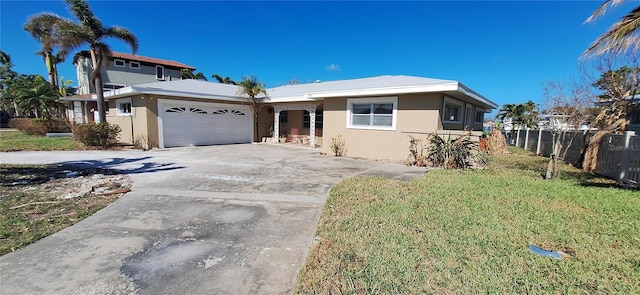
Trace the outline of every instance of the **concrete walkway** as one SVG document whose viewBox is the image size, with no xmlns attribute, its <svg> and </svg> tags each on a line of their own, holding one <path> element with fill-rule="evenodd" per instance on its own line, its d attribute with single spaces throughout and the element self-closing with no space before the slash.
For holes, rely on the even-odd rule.
<svg viewBox="0 0 640 295">
<path fill-rule="evenodd" d="M 248 144 L 167 149 L 144 152 L 136 151 L 26 152 L 0 153 L 0 163 L 51 163 L 89 165 L 117 169 L 130 175 L 134 181 L 133 190 L 111 205 L 77 224 L 18 251 L 0 257 L 0 294 L 286 294 L 291 292 L 313 240 L 317 223 L 330 188 L 341 179 L 359 175 L 379 175 L 408 180 L 424 173 L 424 169 L 404 167 L 400 165 L 319 155 L 319 150 L 263 145 Z"/>
</svg>

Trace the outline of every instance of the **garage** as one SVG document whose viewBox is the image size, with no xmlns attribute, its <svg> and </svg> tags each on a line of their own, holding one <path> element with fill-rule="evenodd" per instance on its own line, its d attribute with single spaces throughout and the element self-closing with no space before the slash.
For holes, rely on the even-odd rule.
<svg viewBox="0 0 640 295">
<path fill-rule="evenodd" d="M 159 130 L 161 130 L 162 146 L 166 148 L 171 147 L 244 143 L 250 143 L 252 139 L 252 115 L 250 107 L 246 105 L 192 102 L 160 101 L 159 106 Z"/>
</svg>

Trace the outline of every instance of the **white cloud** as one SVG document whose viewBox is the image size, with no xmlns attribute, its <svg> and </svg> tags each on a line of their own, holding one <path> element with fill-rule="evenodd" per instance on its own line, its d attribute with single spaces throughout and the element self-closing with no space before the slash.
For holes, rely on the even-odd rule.
<svg viewBox="0 0 640 295">
<path fill-rule="evenodd" d="M 329 71 L 340 71 L 341 69 L 339 64 L 331 64 L 327 66 L 326 65 L 326 70 Z"/>
</svg>

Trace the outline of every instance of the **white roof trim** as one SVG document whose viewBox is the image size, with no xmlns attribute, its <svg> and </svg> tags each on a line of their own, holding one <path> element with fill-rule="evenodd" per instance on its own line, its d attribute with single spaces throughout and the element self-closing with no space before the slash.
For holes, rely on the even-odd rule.
<svg viewBox="0 0 640 295">
<path fill-rule="evenodd" d="M 454 91 L 458 91 L 457 82 L 453 83 L 450 83 L 434 85 L 405 86 L 397 87 L 374 88 L 339 91 L 305 93 L 303 97 L 312 99 L 333 97 L 356 96 L 385 95 L 427 92 Z"/>
</svg>

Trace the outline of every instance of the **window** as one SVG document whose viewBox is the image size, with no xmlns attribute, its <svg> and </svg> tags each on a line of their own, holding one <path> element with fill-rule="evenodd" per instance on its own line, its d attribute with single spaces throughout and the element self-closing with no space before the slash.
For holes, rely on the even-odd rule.
<svg viewBox="0 0 640 295">
<path fill-rule="evenodd" d="M 443 115 L 443 122 L 458 123 L 462 122 L 461 120 L 463 107 L 462 103 L 456 100 L 446 97 L 444 98 Z"/>
<path fill-rule="evenodd" d="M 130 62 L 130 68 L 135 69 L 140 69 L 140 63 L 138 62 Z"/>
<path fill-rule="evenodd" d="M 380 98 L 372 98 L 350 99 L 347 100 L 348 109 L 347 128 L 379 129 L 384 130 L 395 130 L 395 125 L 397 113 L 397 97 L 382 97 Z"/>
<path fill-rule="evenodd" d="M 323 127 L 323 110 L 320 109 L 315 111 L 316 116 L 315 117 L 315 129 L 322 129 Z M 310 117 L 309 112 L 305 111 L 303 115 L 303 128 L 305 128 L 309 129 L 310 127 Z"/>
<path fill-rule="evenodd" d="M 478 124 L 483 124 L 484 122 L 484 115 L 485 113 L 483 109 L 476 108 L 475 119 L 475 123 Z"/>
<path fill-rule="evenodd" d="M 279 122 L 282 123 L 288 123 L 288 111 L 284 110 L 286 111 L 281 111 L 279 117 Z"/>
<path fill-rule="evenodd" d="M 114 66 L 119 67 L 125 67 L 125 62 L 124 60 L 116 59 L 114 61 Z"/>
<path fill-rule="evenodd" d="M 156 79 L 161 80 L 165 80 L 164 75 L 164 67 L 162 66 L 156 66 Z"/>
<path fill-rule="evenodd" d="M 115 84 L 114 84 L 107 83 L 103 84 L 103 92 L 109 91 L 112 90 L 119 89 L 125 87 L 125 85 L 121 85 Z"/>
<path fill-rule="evenodd" d="M 123 98 L 125 99 L 120 99 L 116 100 L 116 104 L 117 116 L 131 116 L 132 112 L 132 105 L 131 98 Z"/>
</svg>

